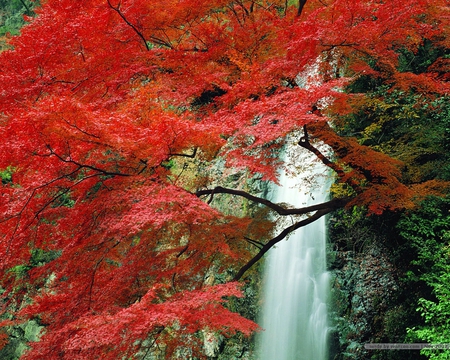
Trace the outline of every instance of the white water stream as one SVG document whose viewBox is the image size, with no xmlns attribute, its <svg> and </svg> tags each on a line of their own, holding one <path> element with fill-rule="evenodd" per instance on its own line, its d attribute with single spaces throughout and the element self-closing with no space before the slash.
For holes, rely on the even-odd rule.
<svg viewBox="0 0 450 360">
<path fill-rule="evenodd" d="M 326 360 L 328 356 L 327 338 L 328 334 L 327 309 L 327 298 L 329 291 L 329 275 L 326 270 L 326 230 L 325 217 L 322 218 L 304 227 L 299 229 L 286 240 L 281 241 L 275 248 L 270 250 L 266 263 L 262 318 L 260 322 L 264 331 L 260 337 L 259 352 L 259 360 Z M 326 200 L 329 187 L 329 180 L 324 166 L 317 164 L 313 169 L 305 171 L 296 178 L 292 178 L 282 174 L 280 181 L 281 187 L 277 187 L 271 200 L 277 203 L 288 203 L 296 207 L 320 203 Z M 312 177 L 319 179 L 312 186 L 308 180 Z M 312 160 L 304 159 L 305 163 Z"/>
</svg>

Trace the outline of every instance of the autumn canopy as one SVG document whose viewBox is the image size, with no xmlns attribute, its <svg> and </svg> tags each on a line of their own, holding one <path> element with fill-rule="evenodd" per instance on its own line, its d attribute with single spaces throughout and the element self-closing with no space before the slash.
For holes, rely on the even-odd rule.
<svg viewBox="0 0 450 360">
<path fill-rule="evenodd" d="M 282 236 L 256 234 L 251 219 L 222 213 L 215 205 L 215 198 L 226 194 L 267 207 L 281 215 L 309 212 L 311 221 L 340 207 L 356 204 L 367 207 L 372 214 L 412 207 L 415 199 L 439 186 L 434 183 L 404 184 L 401 177 L 402 163 L 338 134 L 334 128 L 365 96 L 344 89 L 362 77 L 377 79 L 395 88 L 429 95 L 447 93 L 450 87 L 437 70 L 416 74 L 398 71 L 399 51 L 416 51 L 426 38 L 447 49 L 449 9 L 446 0 L 392 0 L 388 1 L 326 0 L 292 1 L 164 0 L 46 0 L 18 37 L 10 38 L 9 49 L 0 53 L 0 168 L 2 175 L 0 211 L 0 270 L 3 310 L 18 309 L 13 321 L 37 319 L 46 327 L 40 342 L 33 344 L 25 359 L 98 359 L 116 359 L 133 356 L 150 338 L 165 345 L 167 353 L 176 353 L 178 346 L 197 348 L 194 333 L 206 329 L 228 335 L 239 331 L 249 335 L 257 325 L 224 307 L 224 296 L 240 296 L 238 279 Z M 253 196 L 244 188 L 228 189 L 207 169 L 220 160 L 223 172 L 245 171 L 246 176 L 276 182 L 277 170 L 283 166 L 278 155 L 289 133 L 293 135 L 299 151 L 309 150 L 330 167 L 344 192 L 330 201 L 309 209 L 288 210 Z M 314 145 L 320 139 L 334 150 L 329 158 Z M 211 282 L 212 274 L 232 274 Z"/>
</svg>

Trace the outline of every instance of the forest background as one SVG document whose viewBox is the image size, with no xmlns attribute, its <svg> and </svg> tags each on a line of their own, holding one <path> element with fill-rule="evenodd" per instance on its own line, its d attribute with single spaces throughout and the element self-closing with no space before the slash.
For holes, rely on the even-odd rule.
<svg viewBox="0 0 450 360">
<path fill-rule="evenodd" d="M 167 117 L 159 134 L 180 130 L 188 140 L 174 137 L 168 153 L 144 157 L 144 151 L 125 142 L 118 134 L 109 133 L 107 157 L 95 158 L 95 146 L 88 148 L 85 163 L 78 162 L 76 148 L 70 149 L 68 141 L 81 141 L 77 136 L 95 137 L 100 128 L 88 130 L 91 119 L 78 104 L 45 99 L 41 89 L 22 78 L 5 85 L 18 87 L 3 96 L 3 139 L 11 140 L 2 145 L 2 194 L 12 200 L 2 205 L 3 243 L 2 283 L 5 318 L 1 352 L 13 358 L 18 342 L 13 341 L 21 322 L 33 320 L 45 334 L 24 357 L 70 358 L 75 353 L 90 359 L 100 352 L 113 357 L 140 353 L 159 344 L 164 344 L 166 354 L 179 354 L 187 348 L 201 357 L 204 350 L 200 334 L 205 328 L 231 336 L 237 331 L 247 334 L 256 329 L 252 323 L 226 309 L 238 310 L 254 321 L 254 296 L 223 306 L 223 296 L 242 296 L 232 279 L 240 279 L 262 252 L 273 237 L 260 241 L 262 231 L 269 233 L 273 226 L 260 206 L 244 209 L 252 201 L 276 211 L 281 210 L 250 194 L 251 187 L 241 174 L 258 181 L 275 180 L 276 155 L 283 144 L 278 138 L 297 130 L 300 147 L 314 152 L 340 176 L 332 190 L 335 201 L 307 212 L 331 213 L 330 228 L 331 238 L 330 263 L 340 287 L 334 294 L 336 324 L 334 345 L 337 358 L 405 359 L 405 355 L 417 359 L 417 353 L 364 351 L 363 342 L 412 342 L 449 343 L 450 204 L 446 191 L 450 177 L 449 146 L 450 134 L 450 106 L 447 98 L 450 57 L 448 46 L 448 4 L 422 2 L 404 16 L 429 17 L 421 22 L 423 32 L 402 33 L 399 28 L 386 42 L 405 37 L 387 61 L 367 53 L 348 65 L 350 53 L 335 57 L 339 50 L 357 46 L 346 39 L 320 45 L 333 66 L 320 69 L 328 77 L 326 86 L 309 95 L 308 102 L 288 112 L 302 112 L 303 123 L 276 128 L 283 119 L 273 102 L 293 101 L 276 83 L 234 80 L 246 89 L 233 90 L 211 85 L 216 79 L 208 78 L 198 89 L 177 87 L 176 100 L 189 99 L 187 105 L 199 116 L 221 108 L 230 94 L 245 101 L 234 107 L 241 119 L 251 119 L 248 132 L 232 122 L 226 112 L 212 121 L 229 121 L 234 131 L 197 126 L 189 130 Z M 48 241 L 64 232 L 66 241 L 79 236 L 60 220 L 77 213 L 76 198 L 83 197 L 95 204 L 95 197 L 116 187 L 107 181 L 119 178 L 134 167 L 121 161 L 132 153 L 138 175 L 150 171 L 189 190 L 197 198 L 209 195 L 212 202 L 222 193 L 239 197 L 236 207 L 254 218 L 204 217 L 201 203 L 187 213 L 175 211 L 175 222 L 167 218 L 173 209 L 163 208 L 174 196 L 175 187 L 166 193 L 154 185 L 140 193 L 137 185 L 126 184 L 121 191 L 131 189 L 130 207 L 120 236 L 111 234 L 82 245 Z M 25 16 L 32 16 L 36 1 L 1 1 L 3 50 L 33 48 L 27 41 L 40 39 L 31 31 L 23 46 L 10 36 L 19 34 Z M 25 167 L 32 156 L 58 160 L 52 166 L 68 165 L 69 171 L 50 180 L 35 177 L 32 184 L 22 182 L 21 167 Z M 140 86 L 116 92 L 120 85 L 143 71 L 137 61 L 108 86 L 118 86 L 114 93 L 101 100 L 113 104 L 126 98 L 126 91 L 136 92 L 136 102 L 152 99 L 153 94 L 139 91 L 150 80 L 139 78 Z M 223 187 L 231 182 L 222 168 L 217 182 L 211 182 L 211 167 L 204 165 L 218 160 L 220 145 L 237 159 L 231 165 L 247 168 L 239 174 L 235 190 Z M 226 65 L 243 74 L 263 75 L 250 68 L 246 44 L 234 44 Z M 142 215 L 144 207 L 157 207 L 162 218 L 152 218 L 152 230 L 139 228 L 129 240 L 124 233 L 149 220 Z M 59 120 L 48 116 L 44 109 L 14 108 L 10 102 L 24 101 L 38 93 L 39 106 L 58 114 Z M 317 137 L 334 146 L 336 159 L 326 159 L 308 139 Z M 34 144 L 34 153 L 18 145 L 36 131 L 45 135 L 44 147 Z M 121 18 L 134 36 L 145 35 L 125 16 L 119 5 L 109 4 L 111 12 Z M 295 88 L 298 68 L 289 69 L 287 63 L 281 88 Z M 316 10 L 312 3 L 301 2 L 290 7 L 305 18 Z M 61 125 L 60 120 L 79 134 L 61 132 L 54 148 L 49 134 Z M 224 237 L 208 246 L 204 241 L 212 236 L 200 224 L 213 223 L 212 231 L 220 230 Z M 252 4 L 236 2 L 232 9 L 243 23 Z M 448 359 L 448 350 L 422 350 L 423 358 Z M 14 69 L 14 54 L 3 58 L 3 82 Z M 148 238 L 159 238 L 154 250 L 132 254 Z M 24 200 L 31 212 L 23 211 L 11 235 L 11 209 L 25 209 Z M 267 65 L 262 41 L 259 37 L 252 54 Z M 123 212 L 122 195 L 108 200 L 112 211 Z M 389 272 L 390 293 L 374 284 L 384 279 L 378 272 Z M 177 228 L 176 223 L 188 223 L 190 236 L 201 238 L 203 242 L 191 245 L 185 229 Z M 143 45 L 148 49 L 170 47 L 157 37 Z M 326 114 L 319 101 L 330 96 L 337 98 Z M 23 124 L 40 118 L 46 128 L 26 129 Z M 355 264 L 372 267 L 374 273 L 360 268 L 356 276 L 346 273 Z M 72 109 L 85 123 L 66 118 L 64 106 Z M 194 40 L 183 53 L 205 53 Z M 19 118 L 12 133 L 5 121 L 10 113 Z M 172 206 L 188 206 L 193 200 L 178 192 L 181 200 Z M 108 312 L 102 314 L 105 298 L 99 293 L 106 290 L 115 300 L 107 300 Z M 334 121 L 334 130 L 319 125 L 325 115 Z M 143 268 L 149 256 L 158 265 L 152 272 Z M 176 118 L 178 110 L 168 103 L 163 111 Z M 41 75 L 41 83 L 69 82 Z M 143 111 L 140 107 L 127 100 L 127 111 Z M 33 195 L 14 198 L 22 189 L 32 189 Z M 158 140 L 143 148 L 154 152 L 161 144 Z M 167 74 L 179 58 L 165 59 L 173 62 L 161 71 Z M 178 236 L 178 247 L 171 248 L 167 239 Z M 68 270 L 70 256 L 79 262 L 77 268 Z M 341 97 L 333 92 L 337 87 L 353 97 Z M 140 265 L 129 273 L 121 270 L 132 263 Z M 288 2 L 275 13 L 288 15 Z M 82 182 L 87 185 L 79 194 L 73 185 Z M 167 116 L 147 109 L 145 116 Z M 78 309 L 68 316 L 62 310 L 66 307 Z M 248 139 L 252 133 L 262 138 L 255 143 Z M 76 294 L 71 290 L 76 283 L 84 289 Z M 355 29 L 367 19 L 362 18 L 351 24 Z M 244 245 L 234 245 L 236 238 L 245 238 Z M 255 121 L 259 113 L 268 115 L 266 119 Z M 110 69 L 128 61 L 120 58 Z M 125 116 L 121 109 L 114 109 L 116 116 Z M 226 145 L 211 139 L 216 134 Z M 214 324 L 208 314 L 218 315 Z M 255 41 L 246 33 L 243 40 Z M 244 107 L 252 100 L 254 109 Z M 356 5 L 348 11 L 362 11 Z M 99 220 L 105 210 L 98 208 Z M 357 291 L 366 301 L 356 299 Z M 35 174 L 40 170 L 28 164 Z M 108 75 L 109 68 L 98 68 Z M 171 121 L 179 128 L 167 127 Z M 141 129 L 155 124 L 140 124 Z M 110 324 L 123 332 L 112 331 Z M 146 199 L 160 196 L 155 202 Z M 12 236 L 18 245 L 7 240 Z M 97 281 L 101 273 L 105 282 Z M 271 134 L 264 133 L 271 126 Z"/>
</svg>

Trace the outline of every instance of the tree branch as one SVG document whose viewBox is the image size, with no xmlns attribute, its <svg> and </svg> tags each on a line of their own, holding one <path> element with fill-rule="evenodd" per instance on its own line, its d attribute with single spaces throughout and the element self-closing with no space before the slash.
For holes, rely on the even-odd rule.
<svg viewBox="0 0 450 360">
<path fill-rule="evenodd" d="M 177 156 L 182 157 L 195 158 L 198 149 L 196 148 L 194 148 L 192 153 L 191 154 L 177 153 L 170 153 L 169 156 L 172 157 Z"/>
<path fill-rule="evenodd" d="M 98 168 L 94 166 L 85 164 L 82 164 L 74 160 L 70 157 L 68 158 L 70 159 L 65 159 L 54 151 L 49 144 L 46 146 L 50 152 L 50 155 L 54 155 L 55 156 L 60 160 L 65 163 L 71 163 L 75 165 L 80 169 L 84 168 L 92 170 L 106 176 L 123 176 L 128 177 L 133 175 L 125 173 L 117 172 L 112 172 Z"/>
<path fill-rule="evenodd" d="M 28 15 L 31 16 L 33 13 L 30 8 L 26 3 L 24 0 L 19 0 L 20 2 L 25 8 Z"/>
<path fill-rule="evenodd" d="M 309 140 L 309 136 L 306 125 L 303 126 L 304 136 L 299 139 L 298 145 L 306 149 L 314 154 L 322 163 L 336 172 L 339 177 L 343 177 L 345 173 L 343 169 L 331 161 L 315 147 L 311 144 Z"/>
<path fill-rule="evenodd" d="M 143 34 L 130 22 L 128 20 L 120 10 L 120 1 L 116 8 L 111 4 L 110 0 L 107 0 L 109 7 L 118 13 L 120 17 L 124 20 L 127 25 L 131 27 L 136 34 L 142 39 L 147 50 L 148 52 L 150 49 L 150 48 Z"/>
<path fill-rule="evenodd" d="M 326 209 L 331 209 L 330 211 L 344 206 L 352 199 L 348 198 L 336 198 L 329 201 L 318 204 L 313 205 L 300 208 L 291 209 L 287 209 L 284 207 L 263 198 L 252 195 L 244 191 L 227 188 L 219 187 L 213 189 L 199 190 L 194 194 L 198 197 L 223 193 L 221 194 L 229 194 L 233 195 L 240 196 L 249 200 L 266 206 L 283 216 L 292 215 L 303 215 L 315 211 Z"/>
<path fill-rule="evenodd" d="M 278 235 L 267 242 L 266 244 L 244 237 L 245 240 L 260 249 L 258 253 L 240 269 L 233 279 L 237 281 L 240 279 L 248 269 L 249 269 L 259 260 L 263 257 L 265 253 L 277 243 L 285 238 L 292 232 L 299 228 L 307 225 L 336 209 L 344 207 L 352 198 L 336 198 L 322 203 L 295 209 L 287 209 L 266 199 L 252 195 L 244 191 L 220 187 L 217 187 L 213 189 L 201 190 L 196 192 L 195 195 L 199 197 L 206 195 L 210 195 L 211 197 L 207 203 L 211 203 L 213 194 L 223 193 L 240 196 L 249 200 L 266 206 L 283 216 L 290 215 L 304 215 L 312 212 L 316 212 L 306 219 L 301 220 L 286 228 Z"/>
<path fill-rule="evenodd" d="M 306 149 L 311 152 L 325 165 L 334 171 L 335 171 L 339 178 L 343 178 L 347 175 L 343 168 L 338 165 L 327 158 L 321 151 L 311 144 L 309 140 L 309 135 L 305 124 L 303 128 L 304 130 L 304 136 L 299 139 L 298 145 Z M 355 180 L 350 178 L 347 182 L 357 193 L 361 193 L 363 191 L 361 187 Z"/>
<path fill-rule="evenodd" d="M 264 244 L 260 242 L 247 237 L 244 237 L 245 240 L 252 245 L 260 249 L 264 246 Z"/>
<path fill-rule="evenodd" d="M 71 123 L 63 117 L 62 116 L 63 121 L 71 127 L 72 127 L 84 134 L 90 137 L 93 137 L 97 139 L 100 139 L 100 136 L 95 135 L 88 132 L 84 130 L 79 127 L 74 123 L 74 124 Z"/>
<path fill-rule="evenodd" d="M 314 214 L 306 219 L 297 222 L 290 226 L 286 228 L 279 234 L 266 243 L 255 256 L 251 259 L 243 266 L 240 269 L 234 277 L 233 280 L 236 281 L 240 280 L 247 270 L 248 270 L 258 261 L 275 245 L 279 242 L 287 237 L 290 233 L 317 220 L 323 216 L 329 213 L 335 209 L 332 208 L 327 208 L 318 211 Z"/>
<path fill-rule="evenodd" d="M 305 5 L 307 1 L 308 0 L 299 0 L 297 15 L 297 17 L 300 17 L 303 11 Z"/>
</svg>

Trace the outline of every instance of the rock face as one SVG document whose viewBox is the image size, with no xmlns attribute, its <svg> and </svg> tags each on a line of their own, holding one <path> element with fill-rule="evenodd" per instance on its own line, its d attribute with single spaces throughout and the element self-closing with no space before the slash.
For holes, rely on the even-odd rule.
<svg viewBox="0 0 450 360">
<path fill-rule="evenodd" d="M 378 338 L 383 336 L 384 317 L 392 305 L 398 286 L 393 265 L 384 253 L 386 253 L 379 245 L 375 244 L 361 253 L 356 254 L 352 251 L 340 252 L 336 254 L 341 267 L 333 270 L 332 292 L 330 306 L 330 316 L 334 326 L 332 340 L 332 359 L 361 359 L 370 358 L 368 351 L 364 347 L 364 343 L 379 342 Z"/>
<path fill-rule="evenodd" d="M 255 336 L 248 338 L 239 333 L 229 338 L 225 338 L 212 333 L 205 332 L 203 335 L 204 352 L 208 359 L 213 360 L 228 360 L 232 359 L 255 360 L 257 359 L 255 352 L 256 343 Z M 209 186 L 220 186 L 247 191 L 253 195 L 267 198 L 270 189 L 267 183 L 257 178 L 248 178 L 245 171 L 232 172 L 224 167 L 222 161 L 217 161 L 208 171 L 212 178 L 220 179 L 220 181 Z M 260 297 L 262 273 L 261 263 L 257 263 L 249 272 L 243 288 L 244 296 L 243 298 L 230 299 L 228 306 L 234 311 L 256 322 L 259 317 L 260 305 Z M 251 216 L 258 212 L 260 206 L 245 199 L 238 197 L 225 194 L 214 197 L 213 205 L 225 213 L 240 216 Z M 214 273 L 211 277 L 212 282 L 218 281 L 222 278 L 228 279 L 232 277 L 232 274 L 220 274 Z"/>
<path fill-rule="evenodd" d="M 417 350 L 370 350 L 365 348 L 365 344 L 387 343 L 394 344 L 402 344 L 414 341 L 408 338 L 407 329 L 420 324 L 416 308 L 417 295 L 405 279 L 411 260 L 410 247 L 396 234 L 395 227 L 396 219 L 391 215 L 384 218 L 369 218 L 360 210 L 338 211 L 330 220 L 330 248 L 328 252 L 329 259 L 328 263 L 332 276 L 329 311 L 332 328 L 330 340 L 330 360 L 345 360 L 349 359 L 368 360 L 413 360 L 424 359 Z"/>
</svg>

